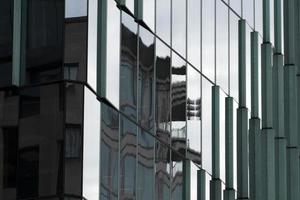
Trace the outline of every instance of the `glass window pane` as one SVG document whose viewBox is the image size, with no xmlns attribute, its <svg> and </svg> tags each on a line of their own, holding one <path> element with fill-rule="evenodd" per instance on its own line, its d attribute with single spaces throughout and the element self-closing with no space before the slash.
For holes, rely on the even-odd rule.
<svg viewBox="0 0 300 200">
<path fill-rule="evenodd" d="M 118 109 L 119 105 L 119 95 L 120 81 L 119 83 L 120 77 L 120 12 L 118 8 L 117 9 L 116 4 L 113 0 L 109 0 L 107 3 L 108 6 L 107 11 L 107 43 L 106 41 L 107 46 L 106 47 L 107 51 L 106 78 L 106 93 L 108 100 L 114 104 Z"/>
<path fill-rule="evenodd" d="M 139 115 L 139 124 L 144 128 L 154 134 L 154 67 L 154 52 L 155 48 L 154 41 L 154 36 L 140 25 L 139 30 L 139 87 L 138 91 Z M 154 199 L 154 137 L 148 133 L 140 129 L 139 128 L 138 143 L 138 176 L 137 191 L 138 199 L 150 200 Z"/>
<path fill-rule="evenodd" d="M 206 80 L 207 79 L 202 78 L 202 99 L 201 97 L 203 107 L 202 108 L 202 166 L 207 172 L 211 174 L 212 170 L 212 118 L 212 84 Z"/>
<path fill-rule="evenodd" d="M 230 13 L 230 95 L 237 100 L 238 100 L 238 19 L 234 14 Z"/>
<path fill-rule="evenodd" d="M 54 195 L 62 191 L 64 177 L 60 175 L 63 170 L 63 159 L 61 156 L 64 152 L 64 141 L 63 143 L 64 123 L 63 119 L 64 113 L 64 107 L 63 84 L 55 84 L 51 85 L 28 88 L 21 90 L 20 103 L 19 129 L 18 160 L 17 195 L 19 199 L 40 196 Z"/>
<path fill-rule="evenodd" d="M 84 107 L 83 103 L 84 95 L 84 90 L 82 85 L 71 83 L 66 83 L 65 86 L 65 148 L 65 153 L 64 166 L 65 170 L 64 173 L 65 181 L 64 185 L 66 193 L 71 194 L 82 195 L 82 183 L 81 185 L 82 177 L 82 152 L 83 144 L 82 140 L 83 126 L 83 121 Z M 75 177 L 74 174 L 78 174 Z"/>
<path fill-rule="evenodd" d="M 119 172 L 118 166 L 119 162 L 119 115 L 116 111 L 109 107 L 104 104 L 101 104 L 101 118 L 102 116 L 101 123 L 101 172 L 100 177 L 101 175 L 100 199 L 107 200 L 118 200 L 118 190 L 119 186 L 118 184 L 119 176 L 118 172 Z"/>
<path fill-rule="evenodd" d="M 243 0 L 230 0 L 230 7 L 239 15 L 241 15 L 241 1 Z"/>
<path fill-rule="evenodd" d="M 249 25 L 253 28 L 254 24 L 254 13 L 253 9 L 254 4 L 254 0 L 244 0 L 243 3 L 243 7 L 244 17 Z M 263 3 L 261 1 L 257 1 L 255 2 L 256 4 Z M 273 2 L 272 0 L 271 2 Z"/>
<path fill-rule="evenodd" d="M 187 35 L 188 41 L 188 61 L 192 64 L 198 69 L 200 70 L 200 56 L 201 52 L 200 45 L 201 32 L 200 28 L 201 20 L 201 1 L 199 0 L 189 0 L 187 4 L 188 4 L 188 37 Z"/>
<path fill-rule="evenodd" d="M 64 16 L 64 0 L 45 1 L 29 0 L 27 2 L 27 7 L 23 9 L 26 13 L 26 23 L 27 27 L 23 27 L 25 30 L 22 37 L 24 45 L 26 45 L 25 53 L 23 52 L 23 63 L 25 67 L 24 72 L 22 75 L 22 83 L 32 84 L 41 82 L 57 80 L 63 77 L 62 76 L 61 72 L 63 60 L 63 38 Z"/>
<path fill-rule="evenodd" d="M 172 146 L 179 151 L 184 155 L 186 150 L 186 95 L 187 97 L 186 90 L 186 62 L 174 53 L 172 53 L 172 68 L 171 97 L 172 97 L 171 101 L 172 111 L 171 109 L 172 115 Z"/>
<path fill-rule="evenodd" d="M 155 46 L 154 43 L 154 36 L 140 25 L 139 30 L 139 67 L 138 71 L 139 75 L 138 100 L 139 104 L 139 124 L 144 128 L 152 132 L 154 131 L 154 57 Z"/>
<path fill-rule="evenodd" d="M 180 54 L 181 56 L 186 57 L 186 1 L 180 0 L 172 0 L 172 48 Z"/>
<path fill-rule="evenodd" d="M 126 6 L 129 10 L 130 11 L 132 12 L 130 13 L 134 13 L 135 1 L 136 0 L 126 0 L 125 2 Z"/>
<path fill-rule="evenodd" d="M 84 88 L 84 135 L 83 142 L 84 140 L 83 147 L 83 181 L 82 185 L 83 191 L 82 193 L 85 198 L 90 199 L 99 199 L 100 178 L 99 174 L 100 168 L 100 112 L 100 106 L 99 102 L 94 94 L 88 88 Z"/>
<path fill-rule="evenodd" d="M 214 50 L 214 17 L 214 1 L 210 0 L 203 0 L 203 5 L 202 12 L 203 10 L 202 31 L 202 50 L 203 48 L 202 55 L 202 71 L 210 80 L 214 80 L 215 73 L 214 64 L 214 55 L 215 57 Z"/>
<path fill-rule="evenodd" d="M 11 0 L 2 0 L 0 3 L 0 28 L 1 26 L 0 33 L 0 87 L 2 87 L 10 85 L 12 80 L 11 81 L 12 73 L 12 60 L 13 32 L 13 1 Z"/>
<path fill-rule="evenodd" d="M 217 84 L 226 92 L 228 92 L 228 55 L 229 57 L 228 50 L 228 9 L 222 1 L 217 0 L 217 17 L 216 36 L 217 34 L 216 43 L 216 64 L 217 72 L 216 70 L 217 76 Z"/>
<path fill-rule="evenodd" d="M 155 155 L 155 183 L 155 199 L 158 200 L 168 200 L 170 197 L 170 175 L 171 171 L 170 158 L 170 150 L 167 146 L 156 140 Z"/>
<path fill-rule="evenodd" d="M 170 34 L 171 28 L 170 24 L 171 20 L 171 0 L 162 0 L 158 2 L 160 3 L 156 3 L 156 34 L 165 42 L 170 45 Z"/>
<path fill-rule="evenodd" d="M 187 157 L 200 165 L 201 163 L 201 75 L 194 69 L 190 66 L 189 66 L 187 70 L 188 74 L 187 75 L 187 148 Z"/>
<path fill-rule="evenodd" d="M 155 10 L 155 0 L 143 0 L 143 19 L 144 21 L 151 30 L 154 31 L 155 12 L 154 8 Z"/>
<path fill-rule="evenodd" d="M 172 175 L 171 195 L 172 195 L 171 199 L 174 200 L 182 200 L 184 199 L 183 194 L 183 159 L 174 151 L 171 152 L 172 166 Z"/>
</svg>

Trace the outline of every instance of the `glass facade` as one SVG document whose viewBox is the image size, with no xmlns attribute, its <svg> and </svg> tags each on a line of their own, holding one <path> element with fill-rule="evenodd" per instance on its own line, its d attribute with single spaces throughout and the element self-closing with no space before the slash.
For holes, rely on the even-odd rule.
<svg viewBox="0 0 300 200">
<path fill-rule="evenodd" d="M 263 40 L 263 6 L 261 1 L 250 0 L 101 0 L 22 0 L 1 0 L 0 5 L 0 199 L 9 200 L 62 200 L 187 200 L 191 199 L 213 200 L 214 181 L 220 181 L 220 190 L 231 189 L 235 197 L 239 188 L 237 165 L 239 167 L 239 114 L 235 111 L 244 108 L 250 119 L 251 97 L 253 84 L 251 65 L 253 59 L 250 33 L 257 31 L 259 45 Z M 271 43 L 275 44 L 274 27 L 275 5 L 271 0 L 270 9 Z M 228 122 L 228 108 L 226 103 L 229 96 L 232 101 L 232 120 Z M 228 180 L 228 159 L 232 159 L 232 187 Z M 258 62 L 258 91 L 261 86 L 262 64 Z M 241 80 L 241 62 L 245 60 L 245 80 Z M 263 100 L 259 95 L 259 113 L 256 119 L 261 117 Z M 245 20 L 245 37 L 243 41 L 240 23 Z M 205 171 L 202 183 L 198 175 L 199 170 Z M 246 102 L 243 106 L 239 100 L 244 92 Z M 263 59 L 258 47 L 257 61 Z M 232 155 L 228 155 L 228 146 L 232 147 Z M 245 84 L 246 91 L 241 90 L 241 82 Z M 231 131 L 233 136 L 228 141 L 227 134 Z M 226 199 L 221 191 L 221 199 Z"/>
</svg>

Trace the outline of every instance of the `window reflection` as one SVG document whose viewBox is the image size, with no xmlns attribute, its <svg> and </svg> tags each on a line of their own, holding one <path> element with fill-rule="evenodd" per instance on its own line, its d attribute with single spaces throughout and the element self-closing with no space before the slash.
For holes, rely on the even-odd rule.
<svg viewBox="0 0 300 200">
<path fill-rule="evenodd" d="M 201 77 L 199 73 L 190 66 L 189 66 L 187 70 L 188 74 L 187 75 L 187 154 L 188 158 L 199 164 L 201 164 L 201 123 L 202 107 L 201 102 L 202 104 L 201 93 Z"/>
<path fill-rule="evenodd" d="M 2 0 L 0 3 L 0 28 L 1 26 L 0 33 L 0 87 L 2 87 L 7 86 L 11 84 L 12 70 L 12 49 L 13 23 L 13 1 L 9 0 Z"/>
<path fill-rule="evenodd" d="M 133 19 L 128 15 L 122 11 L 121 38 L 121 52 L 120 75 L 120 110 L 132 119 L 137 120 L 137 26 Z M 120 180 L 119 184 L 120 186 L 120 199 L 135 199 L 136 195 L 135 189 L 136 187 L 136 171 L 137 131 L 137 127 L 124 117 L 121 117 L 120 122 Z"/>
<path fill-rule="evenodd" d="M 178 56 L 174 53 L 172 53 L 172 70 L 171 97 L 172 97 L 171 101 L 172 111 L 171 109 L 172 115 L 172 146 L 174 147 L 184 155 L 185 155 L 186 147 L 186 95 L 186 65 L 185 61 Z"/>
<path fill-rule="evenodd" d="M 154 31 L 154 23 L 155 9 L 154 11 L 155 7 L 155 0 L 143 0 L 143 19 L 144 21 L 151 30 Z"/>
<path fill-rule="evenodd" d="M 22 37 L 25 50 L 22 53 L 22 62 L 25 68 L 21 70 L 22 84 L 31 84 L 56 80 L 68 77 L 68 76 L 64 74 L 63 63 L 78 63 L 77 67 L 72 69 L 76 75 L 76 77 L 70 77 L 73 79 L 86 81 L 87 26 L 88 22 L 87 15 L 87 0 L 75 0 L 79 2 L 75 3 L 68 0 L 56 0 L 50 1 L 28 0 L 27 4 L 23 11 L 27 14 L 24 18 L 24 23 L 27 27 L 22 27 L 24 31 Z"/>
<path fill-rule="evenodd" d="M 118 200 L 118 187 L 119 189 L 118 180 L 118 176 L 119 168 L 118 170 L 119 140 L 119 114 L 115 111 L 109 107 L 102 103 L 101 112 L 101 118 L 102 116 L 101 125 L 101 172 L 100 177 L 101 175 L 100 199 L 107 200 Z"/>
<path fill-rule="evenodd" d="M 172 154 L 171 158 L 172 160 L 172 183 L 171 190 L 172 200 L 182 200 L 184 199 L 183 192 L 183 163 L 182 159 L 177 153 L 173 151 Z"/>
</svg>

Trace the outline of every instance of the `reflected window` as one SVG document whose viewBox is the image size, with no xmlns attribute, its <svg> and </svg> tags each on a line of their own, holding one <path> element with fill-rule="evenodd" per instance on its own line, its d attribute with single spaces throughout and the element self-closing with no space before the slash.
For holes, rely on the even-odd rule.
<svg viewBox="0 0 300 200">
<path fill-rule="evenodd" d="M 81 157 L 81 142 L 82 138 L 81 133 L 81 128 L 82 127 L 78 126 L 67 125 L 66 129 L 65 144 L 66 142 L 65 153 L 65 157 L 68 159 L 77 159 Z"/>
</svg>

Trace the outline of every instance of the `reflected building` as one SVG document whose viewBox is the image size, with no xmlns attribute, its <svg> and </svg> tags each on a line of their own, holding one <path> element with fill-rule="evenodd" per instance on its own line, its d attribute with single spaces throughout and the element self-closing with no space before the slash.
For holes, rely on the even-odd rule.
<svg viewBox="0 0 300 200">
<path fill-rule="evenodd" d="M 1 0 L 0 5 L 0 200 L 11 200 L 216 200 L 253 199 L 260 195 L 266 199 L 284 200 L 300 199 L 299 191 L 290 186 L 299 182 L 299 158 L 296 120 L 300 112 L 296 103 L 299 95 L 299 72 L 296 68 L 300 63 L 296 56 L 299 52 L 298 43 L 299 21 L 298 2 L 290 0 L 250 1 L 170 0 L 100 0 Z M 283 13 L 282 4 L 295 7 L 295 11 L 287 14 L 283 29 L 280 24 Z M 283 41 L 280 30 L 290 36 Z M 271 10 L 269 17 L 262 12 Z M 263 44 L 260 52 L 258 43 Z"/>
</svg>

